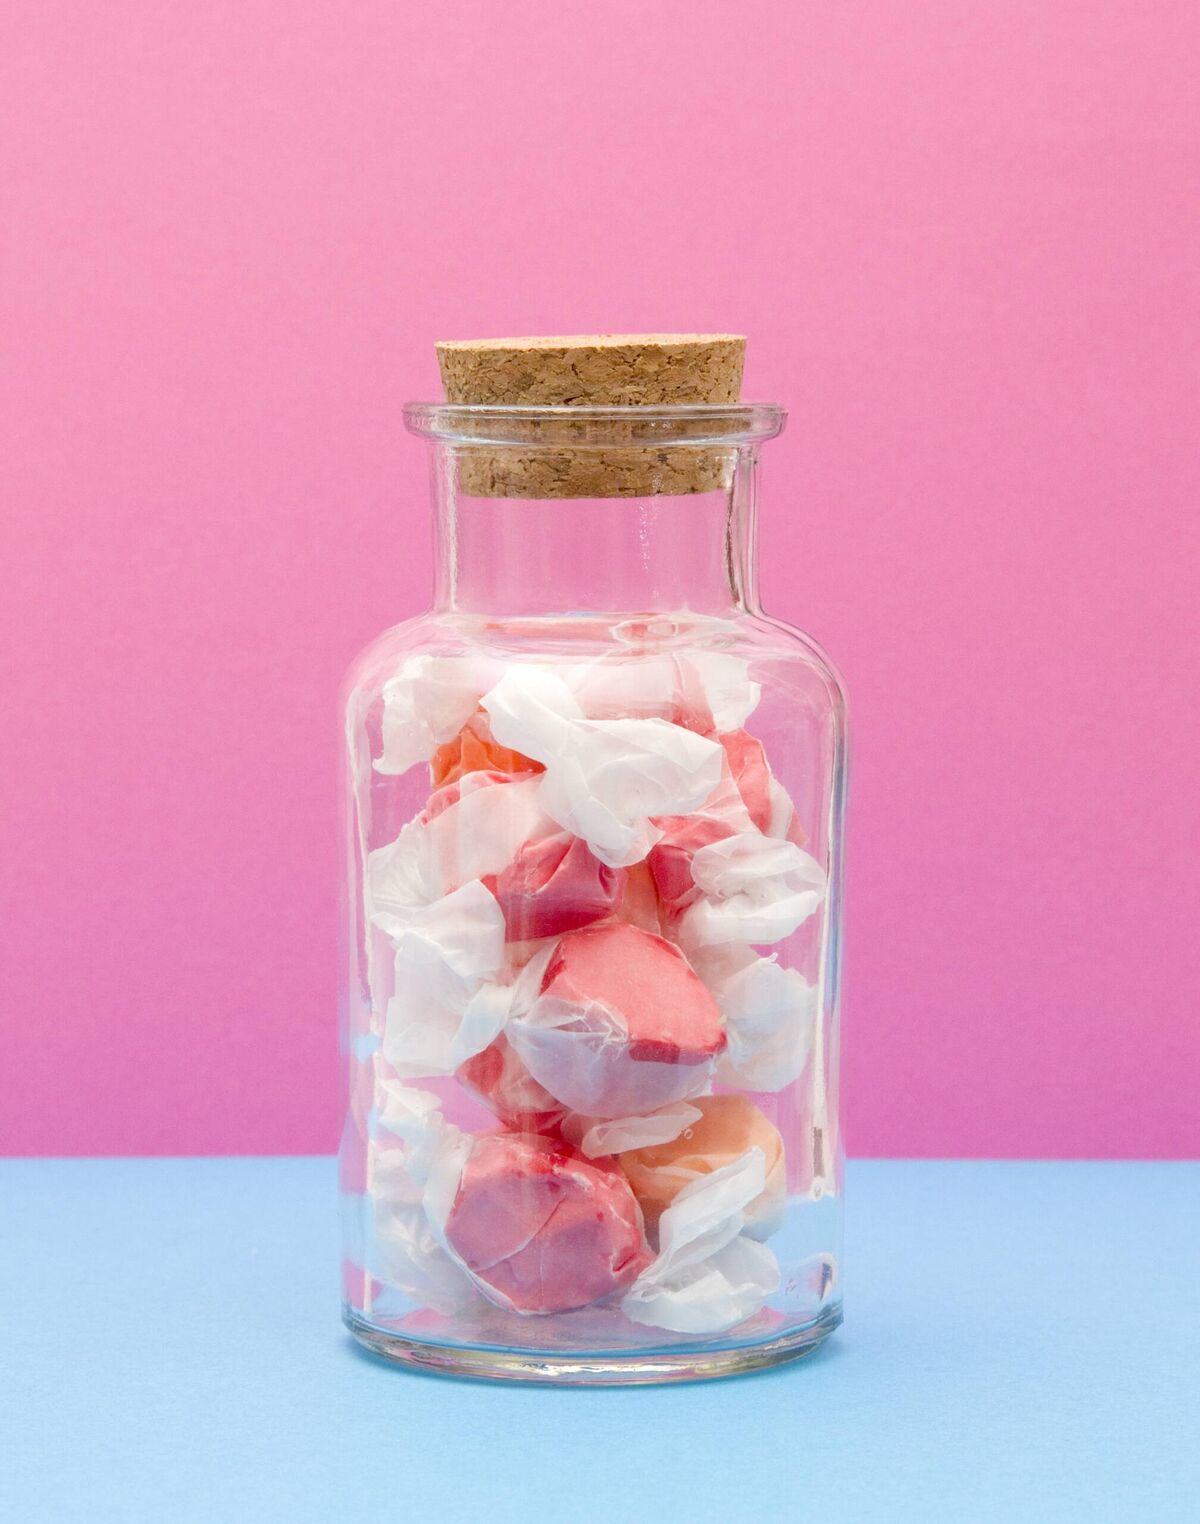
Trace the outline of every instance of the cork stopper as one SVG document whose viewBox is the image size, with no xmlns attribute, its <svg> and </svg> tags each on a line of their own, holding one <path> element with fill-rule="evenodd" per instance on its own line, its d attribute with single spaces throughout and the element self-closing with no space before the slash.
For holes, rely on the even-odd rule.
<svg viewBox="0 0 1200 1524">
<path fill-rule="evenodd" d="M 746 339 L 733 335 L 592 335 L 443 342 L 436 346 L 448 404 L 560 407 L 639 407 L 736 404 L 739 400 Z M 459 447 L 459 487 L 464 494 L 489 497 L 551 498 L 676 495 L 716 490 L 727 486 L 735 457 L 731 448 L 620 446 L 621 435 L 633 439 L 632 422 L 605 422 L 602 443 L 581 443 L 597 431 L 580 428 L 580 448 Z"/>
</svg>

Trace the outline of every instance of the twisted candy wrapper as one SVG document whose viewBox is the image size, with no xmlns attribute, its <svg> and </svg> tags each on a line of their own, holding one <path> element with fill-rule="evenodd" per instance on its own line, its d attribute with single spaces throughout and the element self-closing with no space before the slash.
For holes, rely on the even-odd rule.
<svg viewBox="0 0 1200 1524">
<path fill-rule="evenodd" d="M 562 667 L 559 671 L 587 719 L 660 718 L 705 735 L 739 728 L 757 705 L 762 691 L 749 677 L 745 660 L 723 652 L 696 652 L 685 656 L 666 653 L 607 658 L 591 663 Z"/>
<path fill-rule="evenodd" d="M 726 1043 L 716 1003 L 676 946 L 631 924 L 612 924 L 567 934 L 560 940 L 546 969 L 537 1001 L 510 1023 L 505 1034 L 532 1076 L 566 1107 L 590 1117 L 639 1116 L 710 1088 L 714 1059 Z"/>
<path fill-rule="evenodd" d="M 374 764 L 378 773 L 399 775 L 418 763 L 430 760 L 438 746 L 450 741 L 464 727 L 475 712 L 485 682 L 481 679 L 478 661 L 466 657 L 418 654 L 408 657 L 399 673 L 383 685 L 382 754 Z"/>
<path fill-rule="evenodd" d="M 727 1045 L 717 1061 L 716 1080 L 732 1088 L 763 1092 L 778 1092 L 801 1075 L 812 1051 L 818 1010 L 818 990 L 799 974 L 778 964 L 774 957 L 759 957 L 750 947 L 733 945 L 706 949 L 696 956 L 695 967 L 718 1003 L 725 1025 Z"/>
<path fill-rule="evenodd" d="M 742 1157 L 752 1147 L 762 1150 L 766 1176 L 763 1192 L 745 1208 L 745 1233 L 759 1240 L 767 1238 L 780 1226 L 786 1201 L 786 1181 L 783 1140 L 777 1129 L 748 1097 L 739 1093 L 698 1097 L 690 1106 L 696 1115 L 675 1137 L 626 1145 L 617 1160 L 629 1180 L 650 1228 L 659 1222 L 662 1213 L 685 1187 Z"/>
<path fill-rule="evenodd" d="M 498 903 L 484 886 L 476 880 L 427 908 L 414 911 L 395 937 L 395 992 L 387 1004 L 381 1050 L 398 1075 L 408 1078 L 453 1074 L 466 1061 L 489 1046 L 513 1017 L 526 1011 L 536 1000 L 542 975 L 553 949 L 547 946 L 519 971 L 508 970 L 504 960 L 504 920 Z M 502 972 L 509 975 L 508 983 L 499 978 Z"/>
<path fill-rule="evenodd" d="M 565 829 L 585 840 L 596 857 L 613 868 L 640 862 L 661 835 L 649 817 L 686 813 L 699 806 L 720 782 L 724 754 L 718 743 L 660 718 L 588 720 L 565 681 L 548 667 L 513 665 L 483 699 L 495 737 L 503 744 L 543 763 L 538 799 L 542 809 Z"/>
<path fill-rule="evenodd" d="M 769 1248 L 745 1235 L 746 1211 L 762 1195 L 766 1185 L 766 1160 L 757 1146 L 738 1159 L 684 1187 L 663 1213 L 659 1225 L 659 1253 L 622 1300 L 622 1310 L 634 1322 L 685 1334 L 710 1334 L 726 1331 L 761 1309 L 780 1284 L 779 1265 Z"/>
<path fill-rule="evenodd" d="M 450 1253 L 426 1210 L 425 1199 L 432 1169 L 446 1156 L 451 1169 L 460 1164 L 467 1148 L 461 1134 L 442 1119 L 437 1097 L 390 1080 L 377 1069 L 377 1089 L 381 1127 L 394 1143 L 387 1148 L 374 1141 L 370 1149 L 368 1187 L 374 1205 L 375 1249 L 371 1272 L 381 1281 L 406 1293 L 420 1304 L 444 1312 L 458 1311 L 475 1297 L 473 1283 Z"/>
<path fill-rule="evenodd" d="M 414 907 L 427 905 L 473 880 L 503 873 L 526 844 L 536 842 L 555 831 L 555 825 L 539 806 L 539 777 L 493 773 L 473 773 L 433 793 L 426 809 L 401 830 L 395 841 L 370 853 L 366 867 L 367 913 L 374 924 L 391 933 L 395 922 L 405 920 Z"/>
<path fill-rule="evenodd" d="M 766 836 L 756 829 L 716 840 L 699 847 L 692 856 L 691 873 L 701 896 L 684 911 L 679 927 L 680 944 L 689 949 L 730 943 L 769 944 L 786 938 L 819 908 L 826 891 L 826 874 L 815 858 L 792 842 Z"/>
<path fill-rule="evenodd" d="M 587 1158 L 610 1156 L 633 1150 L 671 1142 L 702 1117 L 703 1113 L 694 1101 L 681 1101 L 664 1106 L 644 1115 L 606 1119 L 587 1117 L 571 1112 L 565 1120 L 563 1131 Z"/>
</svg>

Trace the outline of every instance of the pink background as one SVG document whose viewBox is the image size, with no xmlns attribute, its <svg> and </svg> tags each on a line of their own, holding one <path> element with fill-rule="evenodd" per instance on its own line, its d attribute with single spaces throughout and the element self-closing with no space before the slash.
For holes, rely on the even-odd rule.
<svg viewBox="0 0 1200 1524">
<path fill-rule="evenodd" d="M 855 722 L 846 997 L 846 1106 L 851 1151 L 878 1154 L 1162 1156 L 1200 1153 L 1197 711 L 1197 354 L 1200 14 L 1192 0 L 863 3 L 400 3 L 396 0 L 212 0 L 201 5 L 10 0 L 0 21 L 4 548 L 0 562 L 3 683 L 3 1148 L 14 1153 L 327 1151 L 336 1138 L 335 685 L 356 648 L 425 599 L 428 554 L 423 451 L 401 431 L 401 402 L 435 393 L 434 339 L 518 332 L 722 329 L 750 334 L 747 394 L 792 405 L 792 428 L 768 456 L 763 536 L 768 606 L 818 635 L 848 676 Z"/>
</svg>

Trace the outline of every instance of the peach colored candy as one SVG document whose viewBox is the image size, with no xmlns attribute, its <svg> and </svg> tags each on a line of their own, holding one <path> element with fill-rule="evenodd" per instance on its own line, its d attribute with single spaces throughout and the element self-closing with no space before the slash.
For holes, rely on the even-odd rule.
<svg viewBox="0 0 1200 1524">
<path fill-rule="evenodd" d="M 593 1163 L 562 1142 L 541 1136 L 501 1133 L 477 1138 L 471 1148 L 445 1228 L 446 1242 L 491 1300 L 524 1313 L 554 1313 L 583 1307 L 626 1289 L 650 1260 L 639 1209 L 623 1173 L 610 1165 Z"/>
<path fill-rule="evenodd" d="M 628 1151 L 616 1156 L 640 1204 L 648 1226 L 654 1227 L 663 1211 L 686 1185 L 738 1159 L 752 1146 L 762 1150 L 766 1163 L 766 1189 L 747 1211 L 748 1231 L 758 1237 L 757 1230 L 771 1231 L 782 1208 L 786 1189 L 783 1140 L 778 1130 L 748 1097 L 739 1093 L 697 1097 L 687 1102 L 701 1111 L 703 1115 L 670 1142 Z"/>
<path fill-rule="evenodd" d="M 481 709 L 472 717 L 458 734 L 435 751 L 430 763 L 432 782 L 436 788 L 455 782 L 467 773 L 478 771 L 488 771 L 507 774 L 544 771 L 542 764 L 515 751 L 501 746 L 492 736 L 486 715 Z"/>
</svg>

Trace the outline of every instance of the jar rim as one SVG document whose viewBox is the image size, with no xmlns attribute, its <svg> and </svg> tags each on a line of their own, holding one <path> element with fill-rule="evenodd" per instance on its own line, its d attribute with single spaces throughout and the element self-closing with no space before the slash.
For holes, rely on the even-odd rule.
<svg viewBox="0 0 1200 1524">
<path fill-rule="evenodd" d="M 410 402 L 402 410 L 406 427 L 414 435 L 448 445 L 536 448 L 649 448 L 753 445 L 778 436 L 784 428 L 787 412 L 780 404 L 758 403 L 595 406 Z"/>
</svg>

